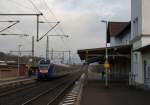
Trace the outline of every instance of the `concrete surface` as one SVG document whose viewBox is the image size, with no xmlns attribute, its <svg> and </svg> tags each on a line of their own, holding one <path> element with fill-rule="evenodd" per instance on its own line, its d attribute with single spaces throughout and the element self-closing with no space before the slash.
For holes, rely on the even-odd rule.
<svg viewBox="0 0 150 105">
<path fill-rule="evenodd" d="M 87 84 L 84 86 L 82 96 L 81 105 L 150 105 L 150 92 L 141 90 L 138 90 L 134 88 L 129 88 L 126 84 L 120 83 L 115 83 L 115 82 L 110 84 L 110 88 L 105 88 L 105 86 L 103 82 L 99 80 L 89 80 Z"/>
</svg>

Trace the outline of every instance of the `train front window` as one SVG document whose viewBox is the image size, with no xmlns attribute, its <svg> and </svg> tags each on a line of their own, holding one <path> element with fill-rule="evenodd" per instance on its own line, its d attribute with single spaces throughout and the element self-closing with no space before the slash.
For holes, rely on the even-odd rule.
<svg viewBox="0 0 150 105">
<path fill-rule="evenodd" d="M 40 72 L 43 73 L 47 73 L 48 71 L 48 67 L 41 67 L 43 66 L 39 67 Z"/>
</svg>

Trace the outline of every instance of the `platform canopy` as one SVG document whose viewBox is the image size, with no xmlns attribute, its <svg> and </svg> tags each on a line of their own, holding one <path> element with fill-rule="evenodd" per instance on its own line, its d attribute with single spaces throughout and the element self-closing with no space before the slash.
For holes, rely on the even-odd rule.
<svg viewBox="0 0 150 105">
<path fill-rule="evenodd" d="M 143 52 L 150 51 L 150 44 L 148 45 L 147 45 L 133 51 L 138 51 Z"/>
<path fill-rule="evenodd" d="M 78 50 L 78 54 L 81 60 L 84 60 L 88 62 L 89 63 L 99 62 L 103 63 L 105 60 L 105 54 L 106 48 L 104 47 L 100 48 L 96 48 L 88 49 Z M 124 45 L 120 46 L 108 47 L 108 55 L 109 61 L 112 61 L 112 59 L 117 58 L 130 58 L 131 56 L 131 45 Z"/>
</svg>

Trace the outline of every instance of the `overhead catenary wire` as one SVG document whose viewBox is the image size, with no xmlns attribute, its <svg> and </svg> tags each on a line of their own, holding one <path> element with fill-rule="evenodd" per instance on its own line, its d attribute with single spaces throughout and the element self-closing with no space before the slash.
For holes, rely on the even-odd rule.
<svg viewBox="0 0 150 105">
<path fill-rule="evenodd" d="M 45 5 L 49 11 L 54 17 L 56 20 L 57 21 L 58 21 L 57 17 L 55 15 L 51 9 L 50 9 L 45 0 L 43 0 Z M 58 27 L 59 27 L 61 31 L 65 36 L 65 33 L 62 28 L 60 24 Z M 64 45 L 65 46 L 70 49 L 70 47 L 66 44 L 62 38 L 61 39 Z"/>
<path fill-rule="evenodd" d="M 30 8 L 22 4 L 25 4 L 25 2 L 24 3 L 21 2 L 21 3 L 19 1 L 18 2 L 14 0 L 8 0 L 10 2 L 17 4 L 19 7 L 24 7 L 33 11 L 35 11 L 35 8 Z M 20 32 L 26 32 L 22 30 L 22 28 L 19 27 L 16 30 Z M 19 16 L 17 18 L 19 18 L 20 21 L 20 17 Z M 16 18 L 12 17 L 11 18 L 16 19 Z M 21 22 L 23 24 L 23 22 Z M 37 13 L 37 10 L 36 13 Z M 10 30 L 13 31 L 13 30 Z M 26 2 L 27 3 L 27 2 Z M 30 3 L 31 4 L 31 3 Z M 18 29 L 19 28 L 19 29 Z M 16 33 L 16 32 L 15 33 Z"/>
<path fill-rule="evenodd" d="M 37 11 L 41 12 L 37 6 L 35 5 L 33 1 L 29 0 L 28 0 L 33 6 Z M 46 16 L 42 15 L 43 19 L 48 22 L 48 18 L 47 20 Z M 59 34 L 56 30 L 55 27 L 54 29 L 54 30 L 56 33 L 56 34 L 60 35 Z M 53 26 L 50 24 L 49 24 L 52 28 L 53 27 L 55 26 Z M 56 42 L 56 44 L 57 44 L 57 43 Z"/>
<path fill-rule="evenodd" d="M 65 47 L 69 49 L 67 50 L 70 50 L 70 46 L 67 45 L 69 44 L 66 44 L 62 36 L 61 39 L 61 40 Z"/>
<path fill-rule="evenodd" d="M 43 15 L 44 20 L 48 22 L 48 19 Z M 56 31 L 55 27 L 54 30 L 56 33 L 56 34 L 60 34 Z M 52 27 L 53 27 L 50 23 L 49 25 Z"/>
<path fill-rule="evenodd" d="M 32 0 L 28 0 L 39 13 L 41 13 L 41 11 L 39 9 Z M 43 14 L 42 17 L 43 17 L 45 21 L 49 21 L 48 20 Z M 50 23 L 49 25 L 52 27 L 53 27 Z M 56 33 L 58 32 L 54 29 Z"/>
<path fill-rule="evenodd" d="M 45 5 L 49 11 L 54 17 L 56 20 L 57 21 L 58 21 L 57 17 L 55 15 L 51 9 L 50 9 L 45 0 L 43 0 Z"/>
<path fill-rule="evenodd" d="M 37 7 L 32 0 L 28 0 L 39 13 L 41 13 L 41 12 Z"/>
<path fill-rule="evenodd" d="M 12 27 L 18 23 L 19 23 L 19 21 L 15 21 L 14 23 L 1 30 L 0 31 L 1 32 L 2 32 Z M 9 20 L 8 22 L 10 22 Z M 12 22 L 12 21 L 11 20 L 11 22 Z"/>
<path fill-rule="evenodd" d="M 45 1 L 45 0 L 44 1 L 44 3 L 47 8 L 51 14 L 55 17 L 56 21 L 58 21 L 56 17 L 49 7 L 48 6 L 46 2 Z M 39 9 L 32 0 L 28 0 L 38 12 L 41 12 Z M 43 15 L 44 20 L 46 20 L 47 22 L 48 19 Z M 62 31 L 62 27 L 61 29 L 62 33 L 65 34 L 63 30 Z M 56 29 L 53 30 L 58 34 L 58 31 L 57 33 Z M 60 27 L 60 26 L 61 25 L 57 26 Z"/>
<path fill-rule="evenodd" d="M 45 5 L 49 11 L 54 17 L 56 20 L 57 22 L 58 20 L 56 16 L 51 9 L 50 9 L 45 0 L 43 0 Z M 61 24 L 57 27 L 59 27 L 63 34 L 65 34 L 65 33 L 62 28 Z"/>
<path fill-rule="evenodd" d="M 41 13 L 41 11 L 35 4 L 32 0 L 28 0 L 32 5 L 34 8 L 34 9 L 26 7 L 28 6 L 19 5 L 21 3 L 19 3 L 15 1 L 13 2 L 17 4 L 19 4 L 17 5 L 23 7 L 34 10 L 34 11 L 37 10 L 35 11 Z M 57 21 L 57 18 L 54 14 L 49 7 L 46 2 L 44 3 L 48 6 L 46 6 L 50 12 L 56 19 Z M 46 16 L 42 16 L 46 22 L 47 21 L 48 21 L 47 17 Z M 55 28 L 54 31 L 58 34 L 59 34 L 58 30 L 57 32 Z M 52 28 L 52 24 L 48 24 L 51 26 Z M 22 32 L 20 29 L 17 31 L 21 31 Z M 14 1 L 8 0 L 12 2 Z M 63 30 L 62 33 L 64 34 Z M 14 31 L 13 29 L 12 31 Z M 44 0 L 44 1 L 45 1 L 46 0 Z"/>
<path fill-rule="evenodd" d="M 38 11 L 34 11 L 36 10 L 27 6 L 23 5 L 23 3 L 20 3 L 16 1 L 12 0 L 8 0 L 8 1 L 13 3 L 19 6 L 23 7 L 27 9 L 32 10 L 35 12 L 36 12 Z"/>
</svg>

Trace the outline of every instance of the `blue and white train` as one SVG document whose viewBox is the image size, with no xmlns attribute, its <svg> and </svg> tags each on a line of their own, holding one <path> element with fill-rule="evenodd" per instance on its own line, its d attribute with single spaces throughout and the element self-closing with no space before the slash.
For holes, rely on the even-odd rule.
<svg viewBox="0 0 150 105">
<path fill-rule="evenodd" d="M 41 61 L 40 59 L 38 66 L 37 79 L 42 80 L 43 79 L 47 80 L 51 80 L 53 78 L 64 76 L 70 73 L 70 67 L 68 65 L 60 64 L 50 63 L 50 60 L 48 60 L 42 59 Z"/>
</svg>

